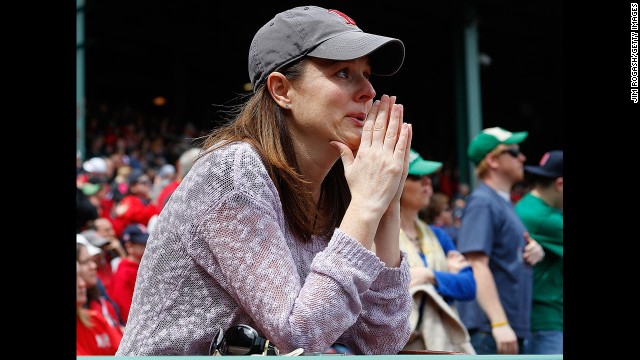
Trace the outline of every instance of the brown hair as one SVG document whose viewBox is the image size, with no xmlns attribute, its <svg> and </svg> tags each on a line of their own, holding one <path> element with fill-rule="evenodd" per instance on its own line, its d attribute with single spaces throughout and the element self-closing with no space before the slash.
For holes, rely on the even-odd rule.
<svg viewBox="0 0 640 360">
<path fill-rule="evenodd" d="M 234 141 L 243 141 L 252 145 L 258 153 L 278 191 L 287 224 L 291 232 L 298 238 L 304 241 L 310 240 L 312 234 L 329 237 L 338 226 L 345 213 L 351 197 L 344 173 L 342 162 L 337 160 L 322 183 L 319 204 L 315 204 L 309 186 L 309 181 L 304 178 L 299 169 L 287 124 L 288 112 L 277 105 L 263 84 L 246 101 L 235 109 L 235 116 L 221 127 L 213 130 L 203 142 L 201 156 Z M 291 82 L 302 77 L 306 60 L 302 59 L 280 70 Z M 326 218 L 321 217 L 322 213 L 327 214 Z"/>
<path fill-rule="evenodd" d="M 449 198 L 446 194 L 438 192 L 434 192 L 431 197 L 429 204 L 420 212 L 420 216 L 423 220 L 429 224 L 433 224 L 435 220 L 449 205 Z"/>
<path fill-rule="evenodd" d="M 82 305 L 78 305 L 76 310 L 77 312 L 77 316 L 80 321 L 85 327 L 90 328 L 93 326 L 91 315 Z M 79 264 L 76 260 L 77 276 L 80 276 L 78 272 L 79 270 Z M 77 250 L 78 250 L 80 246 L 85 246 L 81 244 L 77 244 Z"/>
</svg>

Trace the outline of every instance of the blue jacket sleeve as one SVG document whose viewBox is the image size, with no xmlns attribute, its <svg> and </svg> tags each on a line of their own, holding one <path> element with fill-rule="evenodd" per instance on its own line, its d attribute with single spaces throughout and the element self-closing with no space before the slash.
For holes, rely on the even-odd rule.
<svg viewBox="0 0 640 360">
<path fill-rule="evenodd" d="M 456 274 L 439 271 L 433 271 L 437 282 L 436 288 L 446 301 L 455 300 L 465 301 L 475 299 L 476 295 L 476 284 L 471 267 L 466 267 Z M 457 250 L 450 237 L 443 229 L 432 226 L 430 226 L 440 243 L 446 255 L 450 251 Z"/>
<path fill-rule="evenodd" d="M 451 238 L 444 229 L 435 226 L 429 225 L 430 229 L 433 231 L 437 238 L 445 254 L 445 255 L 449 253 L 449 251 L 453 250 L 457 250 Z"/>
<path fill-rule="evenodd" d="M 472 268 L 470 267 L 463 268 L 459 273 L 455 274 L 447 272 L 438 271 L 434 271 L 437 284 L 436 289 L 443 297 L 444 299 L 448 301 L 452 299 L 462 301 L 474 300 L 476 296 L 476 283 L 473 274 Z"/>
</svg>

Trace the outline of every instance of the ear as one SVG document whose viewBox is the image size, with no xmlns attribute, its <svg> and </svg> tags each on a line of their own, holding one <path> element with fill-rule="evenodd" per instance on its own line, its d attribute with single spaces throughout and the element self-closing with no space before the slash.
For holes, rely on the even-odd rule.
<svg viewBox="0 0 640 360">
<path fill-rule="evenodd" d="M 486 155 L 485 156 L 485 161 L 490 168 L 494 168 L 498 167 L 498 160 L 496 155 L 495 155 L 491 152 L 490 152 Z"/>
<path fill-rule="evenodd" d="M 272 72 L 267 78 L 267 83 L 266 85 L 270 94 L 274 100 L 280 107 L 285 108 L 289 108 L 291 102 L 289 97 L 290 83 L 286 76 L 279 72 Z"/>
<path fill-rule="evenodd" d="M 561 191 L 563 187 L 563 178 L 562 176 L 557 178 L 556 179 L 554 184 L 556 189 Z"/>
</svg>

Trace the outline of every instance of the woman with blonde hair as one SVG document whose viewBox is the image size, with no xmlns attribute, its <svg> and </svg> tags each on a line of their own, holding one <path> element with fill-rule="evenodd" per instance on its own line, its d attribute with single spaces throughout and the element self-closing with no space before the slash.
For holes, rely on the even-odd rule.
<svg viewBox="0 0 640 360">
<path fill-rule="evenodd" d="M 465 301 L 475 299 L 476 291 L 476 284 L 471 266 L 457 249 L 447 234 L 441 229 L 431 226 L 419 218 L 418 213 L 430 203 L 433 192 L 431 176 L 442 167 L 442 163 L 423 159 L 418 152 L 411 149 L 407 180 L 405 182 L 400 201 L 401 228 L 400 233 L 400 249 L 406 252 L 411 271 L 410 291 L 414 299 L 414 307 L 410 321 L 414 332 L 404 350 L 426 349 L 444 351 L 456 351 L 475 354 L 468 332 L 453 306 L 454 300 Z"/>
</svg>

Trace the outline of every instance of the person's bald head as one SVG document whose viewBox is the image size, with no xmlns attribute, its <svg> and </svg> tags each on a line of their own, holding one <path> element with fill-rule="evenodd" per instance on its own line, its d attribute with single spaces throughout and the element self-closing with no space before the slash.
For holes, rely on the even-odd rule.
<svg viewBox="0 0 640 360">
<path fill-rule="evenodd" d="M 108 238 L 115 237 L 116 235 L 115 230 L 110 220 L 106 218 L 102 217 L 101 218 L 97 218 L 94 222 L 94 227 L 97 232 L 102 236 Z"/>
</svg>

